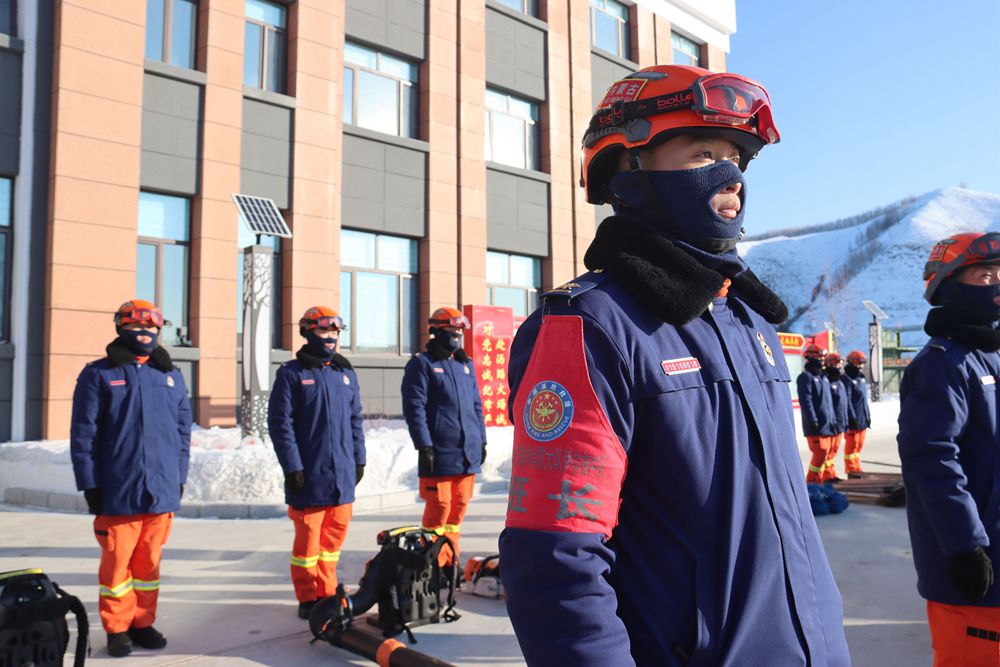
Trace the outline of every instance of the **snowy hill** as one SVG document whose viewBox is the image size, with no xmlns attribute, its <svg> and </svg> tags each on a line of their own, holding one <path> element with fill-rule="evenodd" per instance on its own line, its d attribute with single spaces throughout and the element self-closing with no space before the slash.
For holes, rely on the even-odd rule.
<svg viewBox="0 0 1000 667">
<path fill-rule="evenodd" d="M 948 187 L 883 208 L 870 217 L 859 216 L 849 227 L 836 224 L 791 230 L 782 235 L 743 242 L 737 247 L 740 253 L 758 276 L 778 293 L 788 306 L 790 317 L 783 330 L 812 334 L 823 329 L 827 321 L 844 333 L 838 344 L 841 350 L 868 349 L 867 325 L 871 317 L 861 304 L 861 300 L 872 300 L 890 316 L 882 323 L 886 327 L 922 326 L 929 306 L 923 299 L 922 270 L 931 246 L 939 239 L 964 231 L 1000 231 L 1000 195 Z M 921 330 L 904 334 L 904 343 L 921 346 L 927 337 Z"/>
</svg>

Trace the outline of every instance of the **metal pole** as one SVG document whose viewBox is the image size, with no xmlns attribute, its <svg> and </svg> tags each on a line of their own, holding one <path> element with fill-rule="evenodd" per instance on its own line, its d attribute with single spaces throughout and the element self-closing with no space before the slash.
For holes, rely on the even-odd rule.
<svg viewBox="0 0 1000 667">
<path fill-rule="evenodd" d="M 243 438 L 250 435 L 261 437 L 267 433 L 267 406 L 270 388 L 271 306 L 273 249 L 259 245 L 253 245 L 244 249 L 243 266 L 242 392 L 241 399 L 241 430 Z"/>
<path fill-rule="evenodd" d="M 878 318 L 873 316 L 873 320 L 869 325 L 870 355 L 870 361 L 869 366 L 872 378 L 870 386 L 871 398 L 871 402 L 878 402 L 880 398 L 883 375 L 882 332 L 882 327 Z"/>
</svg>

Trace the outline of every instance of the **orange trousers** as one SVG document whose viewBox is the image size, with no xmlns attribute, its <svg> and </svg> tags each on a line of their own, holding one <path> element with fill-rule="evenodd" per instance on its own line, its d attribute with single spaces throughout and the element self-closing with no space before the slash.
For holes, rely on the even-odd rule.
<svg viewBox="0 0 1000 667">
<path fill-rule="evenodd" d="M 826 480 L 824 474 L 833 436 L 807 436 L 807 442 L 812 455 L 806 478 L 806 483 L 821 483 Z"/>
<path fill-rule="evenodd" d="M 861 453 L 866 437 L 867 429 L 850 430 L 845 433 L 845 446 L 844 459 L 846 472 L 862 472 L 861 459 Z"/>
<path fill-rule="evenodd" d="M 448 537 L 454 548 L 454 553 L 447 547 L 442 548 L 438 556 L 439 564 L 443 567 L 459 562 L 459 545 L 461 524 L 473 494 L 475 478 L 474 474 L 425 477 L 420 478 L 420 497 L 426 502 L 422 520 L 422 528 Z"/>
<path fill-rule="evenodd" d="M 927 601 L 927 611 L 934 654 L 934 667 L 1000 667 L 1000 607 L 983 607 L 951 605 Z"/>
<path fill-rule="evenodd" d="M 344 505 L 305 508 L 300 510 L 289 507 L 288 514 L 294 525 L 294 539 L 290 565 L 291 577 L 298 602 L 308 602 L 334 595 L 338 584 L 336 572 L 341 547 L 345 539 L 352 512 L 353 505 L 349 503 Z"/>
<path fill-rule="evenodd" d="M 159 588 L 159 571 L 163 547 L 170 532 L 173 513 L 133 515 L 100 515 L 94 518 L 94 532 L 101 549 L 101 556 L 98 576 L 100 585 L 99 612 L 105 631 L 109 633 L 126 632 L 130 627 L 143 628 L 154 625 Z"/>
<path fill-rule="evenodd" d="M 843 433 L 829 437 L 829 448 L 822 475 L 823 482 L 838 478 L 835 467 L 836 457 L 840 449 L 840 446 L 843 439 Z"/>
</svg>

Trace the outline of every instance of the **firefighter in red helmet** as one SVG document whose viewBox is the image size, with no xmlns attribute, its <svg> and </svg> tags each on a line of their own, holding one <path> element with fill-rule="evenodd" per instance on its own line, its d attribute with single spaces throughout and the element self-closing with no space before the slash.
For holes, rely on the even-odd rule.
<svg viewBox="0 0 1000 667">
<path fill-rule="evenodd" d="M 442 307 L 435 310 L 428 319 L 430 338 L 425 351 L 411 358 L 405 368 L 401 388 L 404 414 L 412 441 L 418 453 L 419 495 L 426 502 L 421 527 L 450 539 L 456 553 L 446 547 L 440 551 L 439 562 L 450 575 L 456 575 L 461 525 L 472 494 L 475 478 L 486 458 L 486 435 L 481 402 L 474 364 L 462 348 L 463 332 L 469 328 L 469 321 L 458 309 Z"/>
<path fill-rule="evenodd" d="M 833 407 L 833 426 L 834 434 L 830 442 L 830 446 L 824 470 L 822 476 L 824 481 L 836 481 L 840 479 L 836 471 L 836 457 L 841 447 L 850 419 L 850 405 L 846 388 L 842 382 L 843 374 L 842 370 L 843 361 L 840 355 L 834 352 L 828 352 L 824 358 L 824 372 L 829 382 Z"/>
<path fill-rule="evenodd" d="M 827 465 L 836 435 L 834 423 L 834 410 L 831 386 L 828 378 L 823 372 L 823 366 L 826 350 L 815 344 L 809 344 L 803 352 L 804 369 L 797 379 L 797 391 L 803 432 L 812 455 L 805 480 L 810 483 L 821 483 L 826 481 Z"/>
<path fill-rule="evenodd" d="M 847 360 L 842 381 L 847 389 L 850 407 L 848 427 L 844 437 L 845 441 L 844 464 L 848 476 L 857 476 L 862 472 L 861 455 L 867 432 L 871 424 L 871 415 L 868 400 L 868 387 L 864 374 L 864 370 L 867 360 L 865 354 L 859 350 L 853 350 L 847 356 Z"/>
<path fill-rule="evenodd" d="M 1000 233 L 968 232 L 947 237 L 933 246 L 924 270 L 925 298 L 931 305 L 923 330 L 932 337 L 906 368 L 901 384 L 898 444 L 906 490 L 908 522 L 919 593 L 926 601 L 935 665 L 1000 665 L 996 638 L 1000 632 L 1000 586 L 996 586 L 993 564 L 1000 555 L 1000 407 L 1000 246 Z"/>
</svg>

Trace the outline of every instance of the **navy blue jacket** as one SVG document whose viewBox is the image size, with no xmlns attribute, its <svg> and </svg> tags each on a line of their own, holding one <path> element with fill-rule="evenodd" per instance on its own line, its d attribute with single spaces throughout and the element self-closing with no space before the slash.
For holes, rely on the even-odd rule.
<svg viewBox="0 0 1000 667">
<path fill-rule="evenodd" d="M 163 348 L 157 348 L 146 363 L 138 364 L 135 356 L 117 340 L 108 346 L 108 357 L 89 363 L 79 375 L 73 398 L 71 430 L 71 453 L 77 489 L 102 488 L 102 508 L 100 514 L 113 515 L 157 514 L 177 511 L 180 506 L 180 485 L 187 481 L 190 452 L 191 412 L 184 380 Z"/>
<path fill-rule="evenodd" d="M 822 373 L 812 373 L 804 370 L 797 378 L 797 387 L 803 432 L 804 436 L 831 436 L 840 432 L 835 429 L 835 416 L 830 380 Z"/>
<path fill-rule="evenodd" d="M 834 380 L 828 377 L 832 401 L 833 411 L 833 422 L 832 427 L 835 434 L 840 434 L 846 431 L 849 423 L 851 410 L 850 396 L 843 383 L 842 377 Z"/>
<path fill-rule="evenodd" d="M 360 394 L 356 373 L 344 357 L 336 355 L 331 363 L 322 363 L 300 351 L 297 359 L 284 364 L 278 369 L 268 404 L 268 423 L 270 438 L 284 473 L 304 471 L 305 489 L 293 494 L 286 489 L 285 502 L 292 507 L 317 507 L 341 505 L 353 502 L 355 498 L 356 466 L 367 463 Z"/>
<path fill-rule="evenodd" d="M 774 328 L 735 293 L 711 301 L 710 309 L 684 325 L 667 324 L 607 273 L 589 273 L 547 294 L 543 307 L 522 323 L 512 346 L 509 373 L 515 434 L 507 526 L 499 541 L 508 611 L 528 665 L 590 667 L 712 665 L 849 665 L 842 624 L 842 604 L 811 512 L 795 438 L 788 372 Z"/>
<path fill-rule="evenodd" d="M 984 599 L 972 603 L 960 597 L 949 581 L 948 556 L 983 546 L 996 566 L 1000 561 L 1000 434 L 997 421 L 1000 410 L 1000 353 L 979 351 L 947 338 L 933 336 L 907 368 L 901 384 L 898 444 L 907 496 L 907 512 L 919 593 L 928 600 L 957 605 L 1000 606 L 1000 585 L 994 584 Z"/>
<path fill-rule="evenodd" d="M 868 387 L 864 376 L 852 377 L 846 374 L 841 379 L 848 391 L 850 403 L 849 430 L 864 430 L 869 428 L 871 424 L 871 417 L 868 399 Z"/>
<path fill-rule="evenodd" d="M 487 441 L 480 394 L 473 362 L 466 355 L 446 356 L 431 346 L 430 350 L 414 355 L 406 365 L 401 386 L 404 416 L 415 448 L 434 447 L 434 476 L 478 473 L 481 468 L 483 448 Z"/>
</svg>

